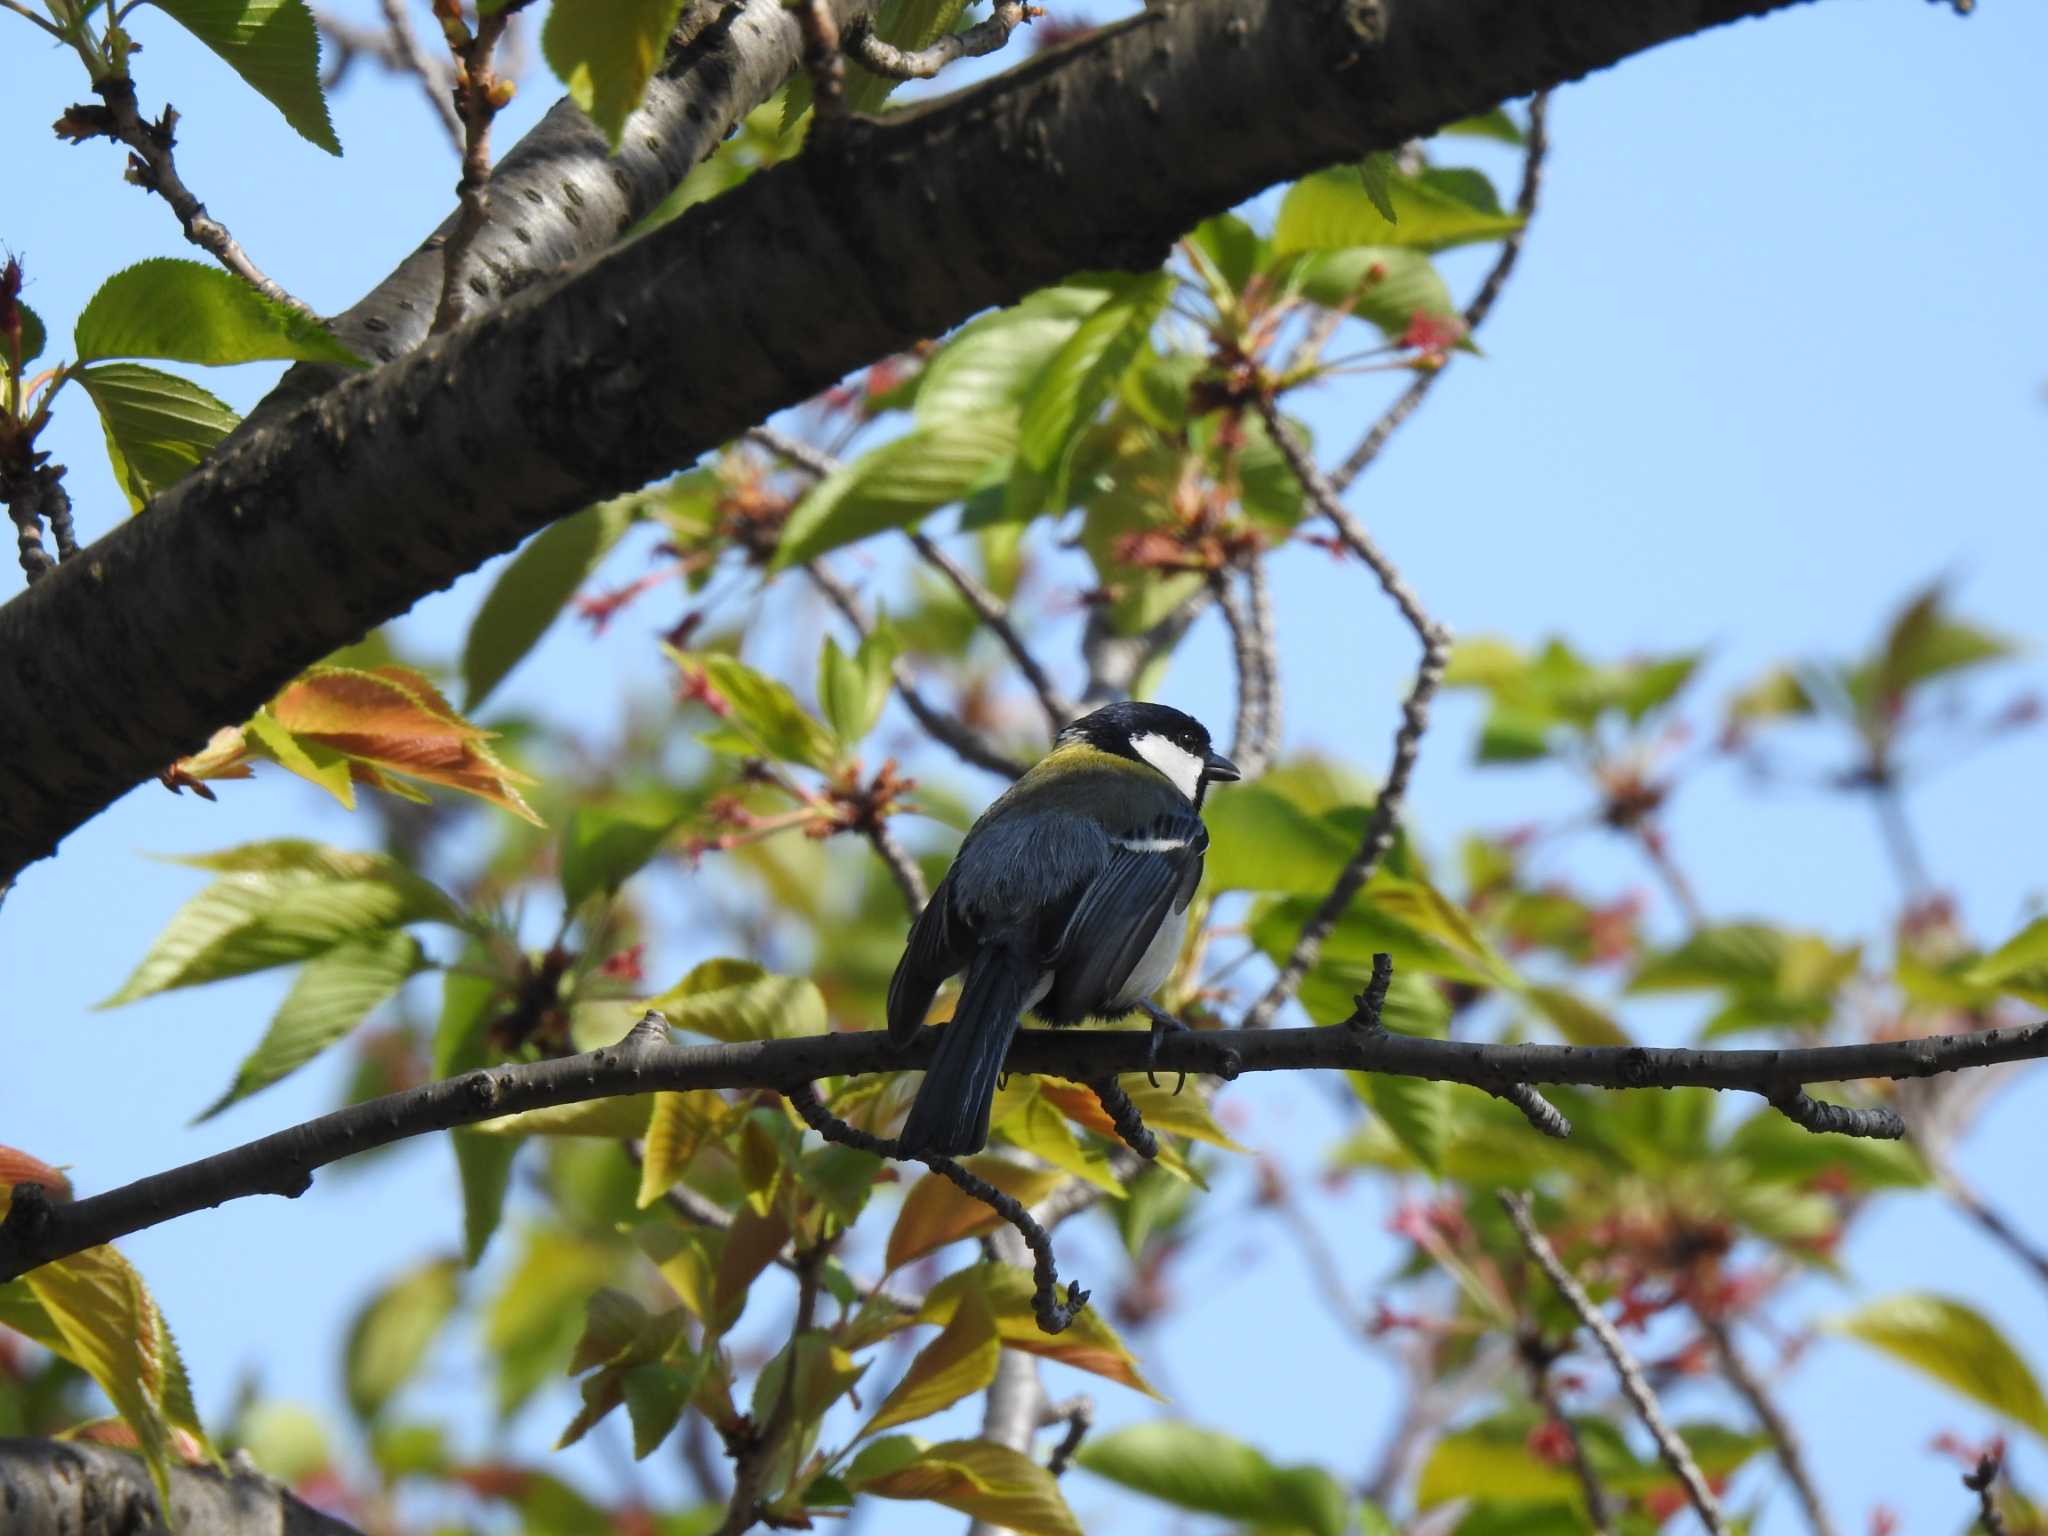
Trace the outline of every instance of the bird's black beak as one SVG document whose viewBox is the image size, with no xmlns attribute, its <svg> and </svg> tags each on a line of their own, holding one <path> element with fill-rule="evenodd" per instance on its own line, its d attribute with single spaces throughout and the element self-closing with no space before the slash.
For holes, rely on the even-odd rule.
<svg viewBox="0 0 2048 1536">
<path fill-rule="evenodd" d="M 1204 762 L 1204 779 L 1211 782 L 1234 782 L 1242 779 L 1242 774 L 1238 767 L 1227 758 L 1212 750 L 1207 753 Z"/>
</svg>

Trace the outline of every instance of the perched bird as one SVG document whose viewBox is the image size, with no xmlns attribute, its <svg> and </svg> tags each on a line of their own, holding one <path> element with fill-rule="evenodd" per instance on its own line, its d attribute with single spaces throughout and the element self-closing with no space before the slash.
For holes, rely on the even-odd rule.
<svg viewBox="0 0 2048 1536">
<path fill-rule="evenodd" d="M 1180 951 L 1189 903 L 1199 883 L 1208 837 L 1199 814 L 1208 785 L 1241 778 L 1233 763 L 1213 750 L 1205 727 L 1188 715 L 1159 704 L 1120 701 L 1076 720 L 1059 733 L 1051 751 L 987 809 L 970 830 L 946 876 L 913 926 L 888 992 L 888 1028 L 898 1043 L 914 1039 L 941 984 L 965 969 L 964 987 L 900 1135 L 904 1156 L 970 1153 L 985 1145 L 995 1089 L 1023 1011 L 1055 1026 L 1124 1016 L 1144 1006 L 1168 976 Z"/>
</svg>

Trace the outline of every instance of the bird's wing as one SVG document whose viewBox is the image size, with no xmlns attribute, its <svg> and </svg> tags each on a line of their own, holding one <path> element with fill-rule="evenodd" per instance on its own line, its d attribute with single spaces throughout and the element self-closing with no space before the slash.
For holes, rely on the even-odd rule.
<svg viewBox="0 0 2048 1536">
<path fill-rule="evenodd" d="M 1055 981 L 1040 1013 L 1060 1020 L 1081 1017 L 1119 994 L 1170 912 L 1184 910 L 1200 880 L 1209 835 L 1194 814 L 1173 812 L 1159 817 L 1139 834 L 1112 839 L 1112 853 L 1106 865 L 1081 893 L 1065 924 L 1058 947 Z"/>
<path fill-rule="evenodd" d="M 922 1026 L 939 986 L 966 966 L 974 950 L 974 931 L 970 921 L 955 909 L 953 880 L 950 874 L 938 886 L 913 925 L 903 955 L 891 980 L 887 1001 L 888 1029 L 896 1040 L 908 1039 Z"/>
</svg>

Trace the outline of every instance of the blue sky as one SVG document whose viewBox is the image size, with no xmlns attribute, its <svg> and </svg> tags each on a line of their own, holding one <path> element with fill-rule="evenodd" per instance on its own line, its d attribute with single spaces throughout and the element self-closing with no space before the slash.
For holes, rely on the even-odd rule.
<svg viewBox="0 0 2048 1536">
<path fill-rule="evenodd" d="M 1481 340 L 1350 498 L 1434 611 L 1463 633 L 1498 632 L 1525 644 L 1562 631 L 1593 655 L 1710 646 L 1703 707 L 1774 661 L 1860 649 L 1908 591 L 1947 573 L 1962 611 L 2035 647 L 1983 687 L 1988 698 L 2044 685 L 2039 592 L 2048 561 L 2048 301 L 2039 92 L 2048 9 L 1988 0 L 1967 20 L 1921 0 L 1833 0 L 1670 46 L 1558 94 L 1545 202 L 1514 281 Z M 200 1128 L 187 1126 L 259 1033 L 283 985 L 262 977 L 95 1013 L 198 879 L 145 857 L 291 833 L 354 845 L 368 832 L 294 780 L 224 786 L 219 806 L 140 788 L 24 878 L 0 915 L 7 1072 L 0 1079 L 0 1140 L 70 1165 L 81 1189 L 100 1189 L 294 1122 L 332 1103 L 338 1072 L 321 1065 Z M 295 1205 L 250 1200 L 127 1240 L 181 1338 L 205 1409 L 217 1414 L 248 1370 L 275 1392 L 337 1409 L 341 1323 L 374 1283 L 453 1240 L 457 1210 L 446 1148 L 428 1143 L 321 1181 Z M 344 159 L 315 151 L 158 14 L 140 12 L 142 101 L 180 106 L 183 175 L 271 273 L 321 311 L 341 308 L 418 241 L 447 208 L 456 167 L 416 94 L 361 74 L 333 103 Z M 1143 1346 L 1184 1413 L 1347 1475 L 1368 1464 L 1395 1405 L 1385 1368 L 1342 1337 L 1280 1234 L 1236 1180 L 1219 1186 L 1212 1218 L 1233 1228 L 1176 1272 L 1187 1307 Z M 55 142 L 47 124 L 86 88 L 74 61 L 0 14 L 0 239 L 26 262 L 31 302 L 59 337 L 103 276 L 144 255 L 190 254 L 167 211 L 122 182 L 113 149 Z M 1670 836 L 1716 917 L 1761 916 L 1877 940 L 1897 901 L 1865 804 L 1788 788 L 1760 795 L 1726 767 L 1698 774 L 1671 809 Z M 1986 1417 L 1840 1342 L 1822 1341 L 1782 1387 L 1845 1531 L 1884 1501 L 1915 1531 L 1959 1527 L 1967 1512 L 1953 1467 L 1924 1449 L 1937 1429 L 1982 1433 Z M 1411 637 L 1350 573 L 1304 548 L 1275 562 L 1291 741 L 1377 768 L 1413 658 Z M 1910 802 L 1920 835 L 1979 938 L 2001 940 L 2048 897 L 2048 737 L 2037 731 L 1932 778 Z M 1933 1199 L 1897 1199 L 1860 1227 L 1847 1260 L 1862 1290 L 1820 1289 L 1790 1317 L 1896 1288 L 1955 1291 L 1999 1318 L 2040 1370 L 2048 1370 L 2048 1293 Z M 1563 775 L 1471 769 L 1472 704 L 1444 706 L 1410 798 L 1418 836 L 1444 854 L 1462 830 L 1560 818 L 1582 805 Z M 659 682 L 637 610 L 599 642 L 566 625 L 505 688 L 504 705 L 547 712 L 599 741 Z M 2044 1097 L 2036 1074 L 2004 1089 L 1961 1158 L 1965 1174 L 2039 1241 L 2048 1237 L 2036 1176 Z M 1229 1089 L 1254 1143 L 1303 1171 L 1334 1121 L 1324 1087 L 1294 1078 Z M 95 422 L 74 397 L 49 434 L 89 537 L 120 515 Z M 1384 1192 L 1361 1190 L 1333 1209 L 1328 1233 L 1360 1293 L 1393 1264 Z M 1228 662 L 1213 624 L 1198 632 L 1167 680 L 1164 696 L 1216 721 L 1228 718 Z M 472 577 L 404 621 L 418 648 L 451 654 L 484 587 Z M 1347 444 L 1372 417 L 1372 392 L 1346 388 L 1297 402 L 1325 445 Z M 1625 850 L 1588 841 L 1569 860 L 1596 890 L 1650 889 Z M 1068 1490 L 1089 1529 L 1170 1529 L 1077 1477 Z M 428 1399 L 460 1404 L 478 1383 L 478 1357 L 458 1343 L 437 1354 Z M 1068 1268 L 1108 1290 L 1114 1262 L 1099 1239 L 1062 1235 Z M 204 380 L 238 406 L 260 396 L 276 369 L 244 368 Z M 533 73 L 499 132 L 508 144 L 555 93 Z M 697 957 L 679 923 L 655 942 L 656 978 Z M 520 1442 L 538 1449 L 567 1414 L 551 1403 L 520 1425 Z M 1115 1387 L 1091 1386 L 1108 1424 L 1149 1411 Z M 1766 1504 L 1765 1532 L 1799 1528 L 1782 1492 Z M 2038 1488 L 2048 1461 L 2026 1444 L 2020 1464 Z M 1468 289 L 1485 256 L 1446 263 Z"/>
</svg>

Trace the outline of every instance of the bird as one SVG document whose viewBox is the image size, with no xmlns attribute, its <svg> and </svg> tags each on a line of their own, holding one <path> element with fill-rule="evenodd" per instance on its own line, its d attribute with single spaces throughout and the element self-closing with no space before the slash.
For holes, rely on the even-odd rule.
<svg viewBox="0 0 2048 1536">
<path fill-rule="evenodd" d="M 993 1096 L 1022 1014 L 1028 1011 L 1053 1027 L 1147 1011 L 1157 1031 L 1175 1022 L 1149 1001 L 1176 964 L 1209 838 L 1200 814 L 1209 785 L 1241 779 L 1239 768 L 1212 747 L 1208 731 L 1193 717 L 1157 702 L 1111 702 L 1063 727 L 1049 752 L 980 815 L 912 929 L 890 984 L 886 1009 L 889 1034 L 901 1046 L 916 1038 L 941 984 L 964 971 L 965 981 L 898 1138 L 899 1156 L 964 1155 L 986 1146 Z"/>
</svg>

